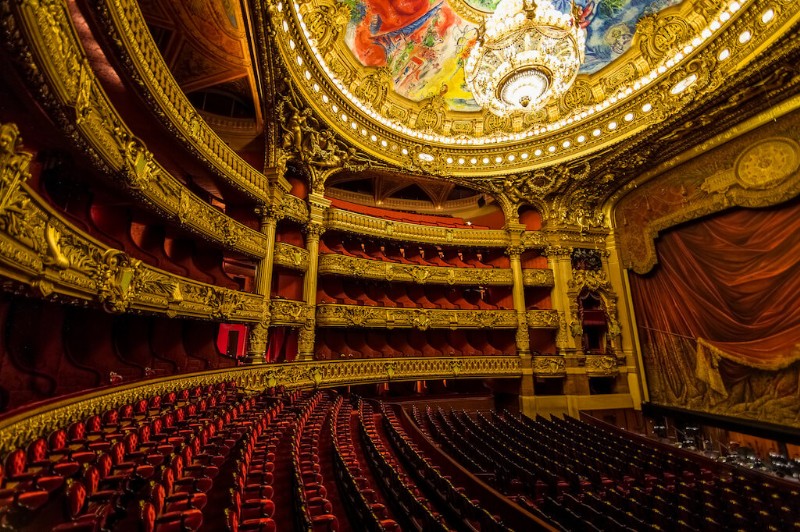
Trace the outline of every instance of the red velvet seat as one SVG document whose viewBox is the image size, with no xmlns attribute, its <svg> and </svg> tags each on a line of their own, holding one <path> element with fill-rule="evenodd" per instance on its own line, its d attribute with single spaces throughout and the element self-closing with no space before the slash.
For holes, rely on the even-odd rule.
<svg viewBox="0 0 800 532">
<path fill-rule="evenodd" d="M 148 502 L 142 501 L 140 507 L 140 525 L 143 532 L 184 532 L 196 530 L 202 526 L 203 518 L 202 512 L 196 509 L 192 509 L 184 511 L 168 512 L 161 515 L 157 515 L 156 510 L 153 504 Z"/>
</svg>

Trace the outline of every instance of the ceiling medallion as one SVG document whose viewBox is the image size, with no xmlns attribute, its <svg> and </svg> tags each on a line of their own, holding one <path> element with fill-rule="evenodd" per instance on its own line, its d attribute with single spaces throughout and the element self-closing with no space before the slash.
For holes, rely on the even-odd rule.
<svg viewBox="0 0 800 532">
<path fill-rule="evenodd" d="M 472 49 L 464 68 L 467 83 L 477 103 L 494 114 L 503 117 L 516 112 L 534 112 L 544 107 L 547 103 L 558 99 L 570 88 L 584 59 L 586 31 L 581 24 L 581 11 L 572 3 L 571 14 L 565 14 L 555 8 L 549 0 L 501 0 L 493 14 L 486 19 L 477 42 Z"/>
</svg>

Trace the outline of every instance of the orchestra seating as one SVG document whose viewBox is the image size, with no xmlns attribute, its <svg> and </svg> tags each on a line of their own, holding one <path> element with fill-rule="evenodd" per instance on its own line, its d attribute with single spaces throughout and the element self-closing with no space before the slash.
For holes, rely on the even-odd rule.
<svg viewBox="0 0 800 532">
<path fill-rule="evenodd" d="M 275 531 L 293 523 L 294 530 L 396 532 L 402 530 L 432 531 L 579 530 L 788 530 L 800 527 L 797 487 L 783 480 L 736 468 L 612 427 L 592 418 L 534 419 L 506 412 L 465 412 L 418 404 L 408 408 L 343 396 L 333 391 L 300 392 L 239 390 L 232 381 L 220 385 L 177 389 L 72 421 L 6 454 L 0 472 L 0 528 L 8 530 L 70 532 L 105 530 L 141 531 L 238 530 Z"/>
</svg>

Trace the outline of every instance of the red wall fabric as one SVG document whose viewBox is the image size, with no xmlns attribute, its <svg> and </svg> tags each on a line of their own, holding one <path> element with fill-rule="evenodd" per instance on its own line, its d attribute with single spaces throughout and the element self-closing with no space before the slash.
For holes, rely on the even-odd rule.
<svg viewBox="0 0 800 532">
<path fill-rule="evenodd" d="M 727 360 L 736 364 L 725 364 L 727 372 L 749 373 L 750 368 L 773 371 L 785 368 L 800 358 L 800 201 L 795 201 L 778 207 L 758 210 L 739 209 L 671 231 L 660 238 L 657 244 L 659 264 L 653 272 L 644 276 L 632 274 L 630 278 L 634 305 L 642 344 L 669 353 L 667 336 L 694 340 L 696 352 L 695 377 L 723 396 L 728 395 L 720 370 L 720 361 Z"/>
</svg>

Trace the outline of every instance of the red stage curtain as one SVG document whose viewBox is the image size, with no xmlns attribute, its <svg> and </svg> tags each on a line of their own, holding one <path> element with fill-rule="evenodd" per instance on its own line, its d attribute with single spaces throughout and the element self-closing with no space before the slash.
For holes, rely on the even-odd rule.
<svg viewBox="0 0 800 532">
<path fill-rule="evenodd" d="M 785 368 L 800 358 L 800 219 L 800 201 L 759 211 L 740 209 L 666 233 L 657 243 L 659 265 L 653 273 L 644 276 L 630 275 L 632 294 L 638 322 L 643 338 L 657 344 L 659 333 L 694 339 L 697 348 L 696 376 L 721 395 L 728 395 L 719 370 L 720 359 L 728 360 L 746 367 L 772 371 Z"/>
</svg>

